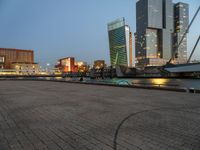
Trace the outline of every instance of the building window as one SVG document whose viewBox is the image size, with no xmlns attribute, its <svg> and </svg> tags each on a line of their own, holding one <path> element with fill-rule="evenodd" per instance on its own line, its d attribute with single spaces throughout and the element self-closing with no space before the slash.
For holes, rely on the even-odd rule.
<svg viewBox="0 0 200 150">
<path fill-rule="evenodd" d="M 5 62 L 5 58 L 2 56 L 0 56 L 0 63 L 4 63 Z"/>
</svg>

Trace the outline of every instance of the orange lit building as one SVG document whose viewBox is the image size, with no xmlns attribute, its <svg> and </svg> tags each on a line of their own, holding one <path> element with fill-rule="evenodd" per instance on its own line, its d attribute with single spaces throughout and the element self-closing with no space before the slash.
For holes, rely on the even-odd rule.
<svg viewBox="0 0 200 150">
<path fill-rule="evenodd" d="M 75 58 L 73 57 L 67 57 L 65 58 L 59 59 L 57 65 L 55 67 L 59 69 L 60 71 L 64 73 L 71 72 L 78 72 L 78 66 L 75 65 Z"/>
<path fill-rule="evenodd" d="M 101 69 L 106 67 L 105 60 L 95 60 L 94 63 L 93 67 L 96 69 Z"/>
<path fill-rule="evenodd" d="M 32 50 L 13 49 L 11 48 L 0 48 L 0 68 L 3 69 L 12 69 L 12 63 L 25 63 L 30 64 L 34 63 L 34 51 Z"/>
<path fill-rule="evenodd" d="M 75 62 L 75 66 L 78 66 L 78 72 L 88 72 L 89 71 L 89 67 L 86 62 L 80 61 L 79 62 Z"/>
</svg>

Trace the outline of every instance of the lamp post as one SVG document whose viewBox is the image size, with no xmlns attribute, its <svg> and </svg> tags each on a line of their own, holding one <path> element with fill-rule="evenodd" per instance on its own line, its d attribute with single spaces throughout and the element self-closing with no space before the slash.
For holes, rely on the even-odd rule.
<svg viewBox="0 0 200 150">
<path fill-rule="evenodd" d="M 46 71 L 49 75 L 49 69 L 50 63 L 48 63 L 46 64 L 47 68 L 46 66 Z"/>
</svg>

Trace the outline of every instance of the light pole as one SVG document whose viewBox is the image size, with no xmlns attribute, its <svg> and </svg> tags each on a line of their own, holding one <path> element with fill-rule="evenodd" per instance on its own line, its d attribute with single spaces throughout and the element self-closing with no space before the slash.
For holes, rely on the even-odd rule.
<svg viewBox="0 0 200 150">
<path fill-rule="evenodd" d="M 50 63 L 48 63 L 46 64 L 47 68 L 46 66 L 46 72 L 49 73 L 49 69 Z"/>
</svg>

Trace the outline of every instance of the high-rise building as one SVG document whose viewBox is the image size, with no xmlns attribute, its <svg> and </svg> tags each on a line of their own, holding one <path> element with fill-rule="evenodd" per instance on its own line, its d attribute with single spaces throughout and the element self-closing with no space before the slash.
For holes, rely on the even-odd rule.
<svg viewBox="0 0 200 150">
<path fill-rule="evenodd" d="M 183 37 L 184 33 L 185 33 L 189 23 L 189 5 L 181 2 L 173 5 L 172 0 L 139 0 L 136 5 L 136 17 L 137 21 L 136 25 L 135 42 L 137 65 L 138 67 L 155 66 L 159 66 L 163 65 L 172 58 L 172 54 L 176 52 L 174 63 L 185 63 L 187 60 L 187 35 L 184 39 L 179 48 L 177 47 Z"/>
<path fill-rule="evenodd" d="M 109 45 L 110 47 L 110 56 L 111 66 L 115 67 L 116 66 L 132 66 L 132 46 L 131 48 L 132 44 L 131 38 L 132 39 L 131 35 L 130 28 L 129 26 L 125 24 L 125 18 L 120 18 L 108 24 Z M 131 46 L 130 44 L 131 42 Z"/>
<path fill-rule="evenodd" d="M 129 32 L 129 55 L 128 53 L 129 57 L 128 55 L 129 59 L 128 58 L 129 65 L 127 66 L 132 67 L 134 66 L 132 65 L 136 65 L 135 64 L 133 61 L 133 48 L 132 41 L 133 43 L 132 36 L 132 32 Z"/>
<path fill-rule="evenodd" d="M 172 54 L 172 46 L 174 27 L 174 23 L 173 19 L 174 13 L 172 0 L 139 0 L 136 5 L 136 25 L 135 42 L 136 56 L 137 62 L 136 66 L 142 68 L 148 66 L 159 66 L 164 64 L 171 58 Z"/>
<path fill-rule="evenodd" d="M 12 49 L 14 48 L 0 48 L 0 69 L 12 69 L 12 64 L 15 63 L 16 63 L 33 64 L 34 62 L 34 51 L 32 50 Z"/>
<path fill-rule="evenodd" d="M 174 4 L 174 23 L 175 27 L 174 38 L 174 51 L 178 50 L 177 51 L 177 55 L 176 53 L 174 62 L 177 63 L 186 63 L 187 61 L 187 34 L 180 45 L 178 49 L 177 48 L 180 42 L 183 37 L 183 36 L 186 31 L 189 24 L 189 5 L 185 3 L 179 2 L 180 3 Z"/>
</svg>

